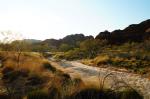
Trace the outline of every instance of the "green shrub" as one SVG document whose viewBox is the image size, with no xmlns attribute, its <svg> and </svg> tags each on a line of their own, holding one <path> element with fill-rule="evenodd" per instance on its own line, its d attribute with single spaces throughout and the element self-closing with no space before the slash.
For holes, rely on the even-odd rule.
<svg viewBox="0 0 150 99">
<path fill-rule="evenodd" d="M 62 55 L 59 56 L 59 58 L 67 59 L 68 60 L 81 59 L 87 57 L 87 55 L 86 51 L 81 50 L 77 48 L 73 50 L 71 50 L 67 52 Z"/>
</svg>

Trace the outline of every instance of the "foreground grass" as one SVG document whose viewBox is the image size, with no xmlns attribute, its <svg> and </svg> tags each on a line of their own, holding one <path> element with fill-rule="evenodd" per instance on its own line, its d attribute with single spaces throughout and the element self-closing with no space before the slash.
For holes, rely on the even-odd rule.
<svg viewBox="0 0 150 99">
<path fill-rule="evenodd" d="M 62 71 L 58 70 L 57 68 L 53 66 L 42 56 L 38 54 L 28 53 L 21 53 L 21 54 L 18 62 L 18 53 L 14 52 L 9 52 L 7 53 L 4 52 L 0 53 L 0 58 L 2 61 L 2 67 L 0 68 L 1 76 L 1 86 L 3 86 L 5 91 L 0 93 L 0 98 L 3 99 L 32 99 L 142 99 L 142 96 L 139 94 L 134 90 L 129 90 L 117 91 L 109 89 L 102 89 L 90 87 L 88 87 L 84 84 L 80 78 L 72 78 L 67 74 Z"/>
<path fill-rule="evenodd" d="M 122 91 L 118 92 L 114 92 L 111 90 L 102 90 L 91 88 L 87 88 L 82 90 L 81 90 L 72 94 L 68 96 L 62 96 L 60 92 L 59 94 L 59 91 L 55 89 L 54 89 L 52 93 L 48 93 L 43 91 L 35 91 L 29 94 L 28 94 L 27 98 L 30 99 L 143 99 L 142 96 L 140 96 L 137 92 L 130 90 Z"/>
</svg>

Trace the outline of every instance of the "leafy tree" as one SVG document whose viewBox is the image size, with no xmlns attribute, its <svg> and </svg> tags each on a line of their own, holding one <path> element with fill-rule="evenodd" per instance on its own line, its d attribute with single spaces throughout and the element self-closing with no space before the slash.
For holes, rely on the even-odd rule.
<svg viewBox="0 0 150 99">
<path fill-rule="evenodd" d="M 59 50 L 65 52 L 71 50 L 73 47 L 70 45 L 64 43 L 62 44 L 61 44 L 59 49 L 61 49 Z"/>
<path fill-rule="evenodd" d="M 96 40 L 92 39 L 88 39 L 90 40 L 86 40 L 80 43 L 80 49 L 84 51 L 85 51 L 85 53 L 89 56 L 87 57 L 91 58 L 97 55 L 100 51 L 103 46 L 106 45 L 107 41 L 102 41 L 98 40 L 94 39 Z"/>
</svg>

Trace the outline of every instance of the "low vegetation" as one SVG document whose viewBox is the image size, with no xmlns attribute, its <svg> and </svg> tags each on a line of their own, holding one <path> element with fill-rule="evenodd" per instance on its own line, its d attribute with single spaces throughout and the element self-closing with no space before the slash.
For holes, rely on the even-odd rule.
<svg viewBox="0 0 150 99">
<path fill-rule="evenodd" d="M 31 53 L 23 52 L 20 57 L 19 66 L 17 61 L 17 57 L 16 57 L 18 53 L 10 52 L 9 53 L 3 52 L 0 53 L 0 54 L 2 62 L 2 66 L 0 69 L 2 80 L 1 79 L 1 84 L 0 86 L 3 86 L 3 92 L 0 93 L 0 98 L 7 99 L 21 99 L 25 98 L 30 99 L 100 99 L 98 98 L 105 99 L 112 99 L 112 98 L 109 97 L 114 97 L 113 99 L 128 99 L 130 99 L 126 97 L 136 97 L 134 96 L 138 97 L 133 99 L 142 99 L 142 96 L 135 91 L 128 91 L 128 93 L 120 91 L 116 91 L 109 89 L 102 89 L 91 87 L 86 86 L 83 81 L 79 78 L 72 78 L 67 74 L 59 70 L 53 66 L 43 57 L 39 54 L 35 53 Z M 6 55 L 6 53 L 7 54 L 7 58 Z"/>
<path fill-rule="evenodd" d="M 43 41 L 25 40 L 18 40 L 11 42 L 6 42 L 0 43 L 0 75 L 1 79 L 0 84 L 3 88 L 0 92 L 0 98 L 5 99 L 58 99 L 142 99 L 142 96 L 132 88 L 126 88 L 122 90 L 105 89 L 102 84 L 99 88 L 87 87 L 83 81 L 79 78 L 71 78 L 69 74 L 65 73 L 52 65 L 45 57 L 52 57 L 59 60 L 63 59 L 70 60 L 82 60 L 82 63 L 87 64 L 92 66 L 103 67 L 110 67 L 119 69 L 122 68 L 135 73 L 144 74 L 149 74 L 150 68 L 150 33 L 149 35 L 150 19 L 139 24 L 131 25 L 123 30 L 116 30 L 112 32 L 106 31 L 102 32 L 95 37 L 89 36 L 84 36 L 83 34 L 79 34 L 69 35 L 63 38 L 58 40 L 54 39 L 48 39 Z M 9 36 L 5 38 L 7 40 Z"/>
<path fill-rule="evenodd" d="M 90 43 L 84 44 L 83 43 L 84 47 L 76 48 L 73 50 L 68 51 L 64 53 L 55 54 L 54 58 L 58 59 L 75 60 L 82 60 L 81 62 L 88 65 L 100 67 L 107 67 L 109 66 L 117 68 L 124 68 L 132 72 L 138 73 L 141 74 L 148 74 L 150 70 L 149 65 L 150 67 L 150 47 L 149 49 L 150 44 L 150 40 L 148 39 L 143 42 L 139 43 L 131 42 L 125 43 L 121 45 L 110 45 L 105 41 L 101 42 L 101 41 L 96 40 L 96 42 L 100 42 L 95 44 L 95 48 L 91 43 L 90 47 L 88 44 Z M 94 42 L 93 40 L 89 40 L 89 42 Z M 85 42 L 87 42 L 86 40 Z"/>
<path fill-rule="evenodd" d="M 49 92 L 51 88 L 51 90 L 55 90 L 55 89 L 61 92 L 61 93 L 67 89 L 63 89 L 65 88 L 71 88 L 71 86 L 80 84 L 83 81 L 78 82 L 78 84 L 76 84 L 76 80 L 71 79 L 69 75 L 57 69 L 53 66 L 43 57 L 40 56 L 42 55 L 31 53 L 26 53 L 26 52 L 21 54 L 20 57 L 19 62 L 19 66 L 18 64 L 17 57 L 18 53 L 16 52 L 11 52 L 5 53 L 7 52 L 1 52 L 0 54 L 2 62 L 2 67 L 0 68 L 1 78 L 1 84 L 0 86 L 3 86 L 3 92 L 1 92 L 2 95 L 0 96 L 8 97 L 14 99 L 19 99 L 15 97 L 26 97 L 26 95 L 29 99 L 33 99 L 32 96 L 34 93 L 35 97 L 39 97 L 35 99 L 41 99 L 40 97 L 47 97 L 47 94 L 51 94 L 53 93 L 48 93 L 46 94 L 45 92 Z"/>
<path fill-rule="evenodd" d="M 145 42 L 141 43 L 126 43 L 122 45 L 118 46 L 107 47 L 100 53 L 94 58 L 92 59 L 84 59 L 83 58 L 82 63 L 95 66 L 102 67 L 106 67 L 110 66 L 120 68 L 124 68 L 130 71 L 142 74 L 146 74 L 149 73 L 150 67 L 149 69 L 150 63 L 150 55 L 148 47 L 149 44 L 147 39 Z"/>
<path fill-rule="evenodd" d="M 112 32 L 107 31 L 101 32 L 97 35 L 95 39 L 89 39 L 84 41 L 79 44 L 79 46 L 73 49 L 61 54 L 57 54 L 56 53 L 55 58 L 59 59 L 76 60 L 82 59 L 82 63 L 94 66 L 103 67 L 103 66 L 108 67 L 123 68 L 136 73 L 143 74 L 149 74 L 150 68 L 150 43 L 150 34 L 148 30 L 150 26 L 150 20 L 146 20 L 138 24 L 134 24 L 129 26 L 123 30 L 116 30 Z"/>
</svg>

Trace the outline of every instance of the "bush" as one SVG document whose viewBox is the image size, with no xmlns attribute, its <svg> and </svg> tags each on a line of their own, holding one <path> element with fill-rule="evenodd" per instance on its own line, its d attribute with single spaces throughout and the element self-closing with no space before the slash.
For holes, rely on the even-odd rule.
<svg viewBox="0 0 150 99">
<path fill-rule="evenodd" d="M 53 72 L 57 71 L 56 70 L 56 68 L 52 66 L 49 62 L 44 62 L 43 64 L 44 68 Z"/>
<path fill-rule="evenodd" d="M 125 89 L 125 90 L 118 92 L 117 95 L 119 98 L 120 99 L 143 99 L 143 98 L 139 93 L 134 90 L 129 89 Z"/>
<path fill-rule="evenodd" d="M 40 90 L 34 90 L 36 91 L 29 92 L 27 95 L 27 99 L 49 99 L 49 96 L 47 92 Z"/>
<path fill-rule="evenodd" d="M 63 55 L 63 58 L 68 60 L 81 59 L 87 57 L 87 56 L 86 52 L 77 48 L 78 49 L 71 50 L 67 52 Z"/>
<path fill-rule="evenodd" d="M 59 89 L 53 86 L 49 88 L 48 93 L 49 95 L 49 99 L 61 99 L 62 95 L 62 94 Z"/>
<path fill-rule="evenodd" d="M 1 93 L 0 95 L 0 99 L 10 99 L 10 98 L 7 94 Z"/>
<path fill-rule="evenodd" d="M 11 82 L 19 78 L 20 77 L 27 77 L 28 75 L 28 71 L 24 70 L 15 70 L 11 67 L 4 67 L 2 71 L 3 75 L 2 79 L 5 81 L 6 80 L 10 82 Z"/>
<path fill-rule="evenodd" d="M 43 77 L 37 74 L 31 73 L 27 79 L 26 84 L 27 85 L 34 86 L 38 85 L 42 85 L 45 81 L 44 81 Z"/>
<path fill-rule="evenodd" d="M 103 89 L 101 90 L 93 88 L 87 88 L 89 89 L 84 89 L 78 92 L 73 94 L 66 99 L 143 99 L 143 97 L 135 91 L 133 90 L 125 90 L 118 92 L 117 92 L 110 90 Z"/>
</svg>

